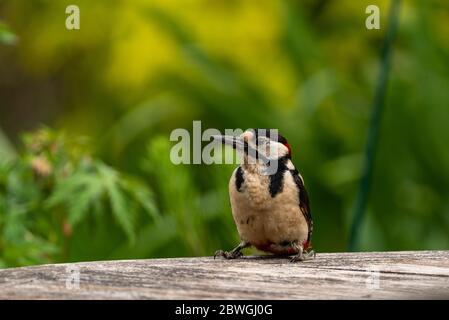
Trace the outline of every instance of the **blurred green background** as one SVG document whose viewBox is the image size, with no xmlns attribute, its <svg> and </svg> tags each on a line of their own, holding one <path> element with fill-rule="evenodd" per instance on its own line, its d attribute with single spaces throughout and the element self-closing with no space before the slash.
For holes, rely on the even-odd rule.
<svg viewBox="0 0 449 320">
<path fill-rule="evenodd" d="M 317 0 L 302 1 L 260 0 L 237 1 L 231 0 L 94 0 L 0 0 L 0 267 L 69 261 L 211 255 L 217 249 L 230 249 L 238 243 L 238 236 L 231 217 L 227 187 L 233 165 L 172 165 L 169 160 L 170 147 L 169 134 L 175 128 L 192 129 L 192 120 L 201 120 L 203 128 L 276 128 L 287 137 L 293 149 L 293 160 L 304 177 L 310 196 L 315 225 L 313 244 L 317 252 L 346 251 L 379 66 L 379 55 L 387 24 L 389 1 Z M 402 250 L 449 249 L 449 2 L 410 0 L 402 3 L 374 171 L 373 183 L 361 234 L 360 250 Z M 81 30 L 69 31 L 65 28 L 65 7 L 77 3 L 81 12 Z M 377 4 L 381 11 L 381 30 L 367 30 L 365 8 L 371 4 Z"/>
</svg>

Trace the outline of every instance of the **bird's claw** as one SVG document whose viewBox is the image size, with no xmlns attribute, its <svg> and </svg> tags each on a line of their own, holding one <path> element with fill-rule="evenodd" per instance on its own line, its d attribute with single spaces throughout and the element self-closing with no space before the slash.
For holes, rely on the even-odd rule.
<svg viewBox="0 0 449 320">
<path fill-rule="evenodd" d="M 216 257 L 222 257 L 226 259 L 235 259 L 240 257 L 243 255 L 242 252 L 238 251 L 229 251 L 231 252 L 221 250 L 217 250 L 214 255 L 214 261 Z"/>
<path fill-rule="evenodd" d="M 290 262 L 294 263 L 292 262 L 304 261 L 304 259 L 303 255 L 296 255 L 290 259 Z"/>
<path fill-rule="evenodd" d="M 311 260 L 315 259 L 316 255 L 316 254 L 314 250 L 311 250 L 307 252 L 301 252 L 293 257 L 291 258 L 290 262 L 295 262 L 302 261 Z"/>
</svg>

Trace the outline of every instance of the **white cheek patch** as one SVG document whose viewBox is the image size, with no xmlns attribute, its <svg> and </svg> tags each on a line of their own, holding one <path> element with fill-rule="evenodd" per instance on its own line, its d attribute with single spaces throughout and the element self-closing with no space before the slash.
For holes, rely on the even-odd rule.
<svg viewBox="0 0 449 320">
<path fill-rule="evenodd" d="M 270 144 L 269 151 L 270 158 L 279 158 L 280 156 L 280 154 L 279 149 L 277 145 Z"/>
<path fill-rule="evenodd" d="M 272 143 L 274 142 L 270 143 L 269 147 L 267 151 L 267 155 L 272 159 L 278 159 L 288 154 L 288 152 L 287 148 L 283 145 L 279 143 Z"/>
</svg>

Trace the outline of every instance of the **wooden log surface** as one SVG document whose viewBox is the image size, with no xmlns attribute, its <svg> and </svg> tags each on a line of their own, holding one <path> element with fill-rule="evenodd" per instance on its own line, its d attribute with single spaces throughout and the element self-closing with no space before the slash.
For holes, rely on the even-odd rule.
<svg viewBox="0 0 449 320">
<path fill-rule="evenodd" d="M 391 299 L 423 298 L 428 299 L 449 299 L 449 251 L 418 251 L 414 252 L 327 253 L 318 253 L 315 260 L 295 263 L 291 263 L 288 258 L 270 257 L 246 257 L 235 260 L 214 259 L 210 257 L 88 262 L 35 266 L 0 270 L 0 299 L 7 299 Z"/>
</svg>

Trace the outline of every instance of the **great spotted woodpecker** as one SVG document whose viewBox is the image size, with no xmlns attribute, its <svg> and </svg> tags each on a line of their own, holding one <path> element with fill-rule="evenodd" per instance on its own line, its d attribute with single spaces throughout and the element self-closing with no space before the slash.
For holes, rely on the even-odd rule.
<svg viewBox="0 0 449 320">
<path fill-rule="evenodd" d="M 229 259 L 234 259 L 242 256 L 241 249 L 252 246 L 262 251 L 273 253 L 279 255 L 294 255 L 291 261 L 302 261 L 316 256 L 311 247 L 311 239 L 313 228 L 313 223 L 310 211 L 308 194 L 305 188 L 303 178 L 295 168 L 291 160 L 291 149 L 286 139 L 272 130 L 260 129 L 249 129 L 239 136 L 214 136 L 214 139 L 231 146 L 243 156 L 242 164 L 236 168 L 231 177 L 229 184 L 229 191 L 232 213 L 241 241 L 239 245 L 231 251 L 218 250 L 213 257 L 219 256 Z"/>
</svg>

